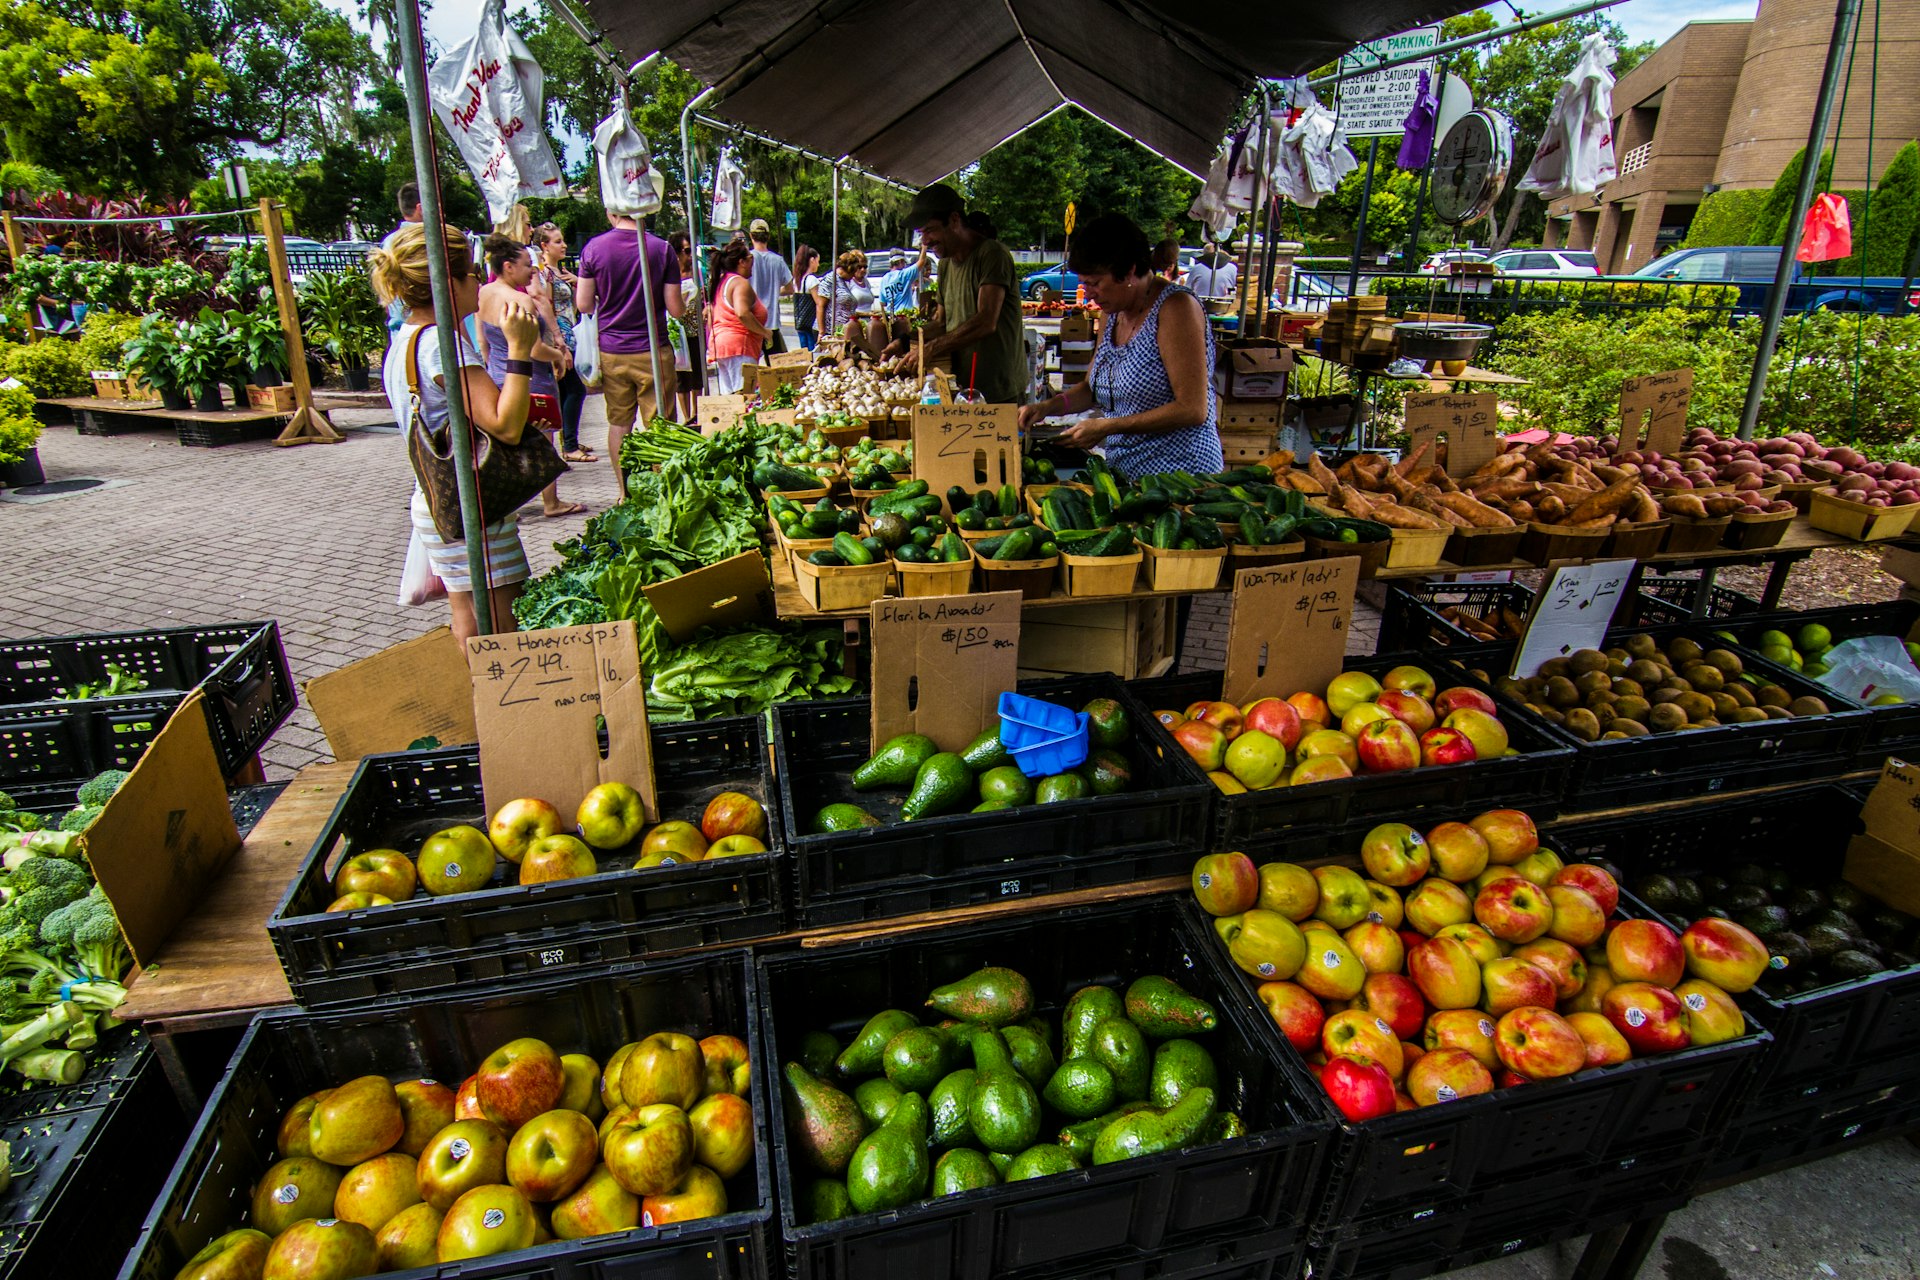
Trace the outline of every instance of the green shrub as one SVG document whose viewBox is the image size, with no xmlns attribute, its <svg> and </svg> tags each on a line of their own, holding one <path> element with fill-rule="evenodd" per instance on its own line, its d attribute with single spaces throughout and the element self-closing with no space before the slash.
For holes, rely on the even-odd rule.
<svg viewBox="0 0 1920 1280">
<path fill-rule="evenodd" d="M 1370 292 L 1389 297 L 1388 310 L 1396 315 L 1408 310 L 1463 314 L 1468 321 L 1495 325 L 1499 330 L 1497 341 L 1504 341 L 1511 316 L 1556 312 L 1570 306 L 1595 316 L 1652 309 L 1681 309 L 1701 319 L 1724 323 L 1738 299 L 1738 287 L 1728 285 L 1657 282 L 1495 278 L 1486 295 L 1458 295 L 1437 287 L 1433 277 L 1377 277 L 1371 283 Z"/>
<path fill-rule="evenodd" d="M 1681 248 L 1760 244 L 1754 237 L 1757 218 L 1768 197 L 1767 190 L 1719 190 L 1705 196 L 1698 207 Z"/>
<path fill-rule="evenodd" d="M 1852 443 L 1875 450 L 1907 438 L 1920 418 L 1920 315 L 1897 317 L 1821 312 L 1787 321 L 1770 367 L 1761 420 L 1762 431 L 1771 434 L 1804 429 L 1827 443 Z M 1758 320 L 1743 323 L 1740 331 L 1750 343 L 1757 339 Z M 1859 358 L 1856 397 L 1855 353 Z"/>
<path fill-rule="evenodd" d="M 96 307 L 90 310 L 83 323 L 83 335 L 78 344 L 79 358 L 83 369 L 90 374 L 94 370 L 123 371 L 125 367 L 124 345 L 139 332 L 141 317 Z"/>
<path fill-rule="evenodd" d="M 34 398 L 31 392 L 21 388 L 0 388 L 0 465 L 9 465 L 19 462 L 36 444 L 41 432 L 41 425 L 34 415 Z"/>
<path fill-rule="evenodd" d="M 19 380 L 36 396 L 46 398 L 79 396 L 91 393 L 92 385 L 89 369 L 81 360 L 77 343 L 55 338 L 44 338 L 40 341 L 16 348 L 7 354 L 4 370 L 6 374 Z"/>
<path fill-rule="evenodd" d="M 1897 154 L 1882 175 L 1873 195 L 1868 226 L 1856 225 L 1854 271 L 1867 276 L 1904 276 L 1910 263 L 1916 237 L 1920 235 L 1920 142 L 1909 141 Z"/>
</svg>

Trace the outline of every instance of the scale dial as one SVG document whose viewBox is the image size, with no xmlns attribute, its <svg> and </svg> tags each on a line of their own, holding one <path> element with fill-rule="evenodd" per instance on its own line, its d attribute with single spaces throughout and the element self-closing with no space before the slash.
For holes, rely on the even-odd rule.
<svg viewBox="0 0 1920 1280">
<path fill-rule="evenodd" d="M 1454 124 L 1436 148 L 1431 187 L 1431 207 L 1437 221 L 1457 227 L 1485 216 L 1506 185 L 1513 159 L 1512 127 L 1503 115 L 1483 109 L 1470 112 Z"/>
</svg>

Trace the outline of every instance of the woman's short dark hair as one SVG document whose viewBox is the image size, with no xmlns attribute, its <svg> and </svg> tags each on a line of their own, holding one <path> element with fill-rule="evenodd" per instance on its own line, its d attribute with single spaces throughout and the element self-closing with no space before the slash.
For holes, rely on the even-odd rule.
<svg viewBox="0 0 1920 1280">
<path fill-rule="evenodd" d="M 1073 235 L 1068 265 L 1075 274 L 1107 273 L 1119 279 L 1133 275 L 1146 276 L 1153 272 L 1151 245 L 1143 230 L 1124 215 L 1113 213 L 1099 216 L 1078 228 Z"/>
<path fill-rule="evenodd" d="M 492 275 L 499 276 L 505 264 L 516 261 L 527 252 L 527 246 L 511 236 L 496 233 L 488 235 L 484 243 L 485 257 Z"/>
</svg>

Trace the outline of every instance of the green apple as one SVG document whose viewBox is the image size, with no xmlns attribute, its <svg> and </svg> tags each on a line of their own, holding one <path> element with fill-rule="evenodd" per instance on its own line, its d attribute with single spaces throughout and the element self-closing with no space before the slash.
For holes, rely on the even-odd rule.
<svg viewBox="0 0 1920 1280">
<path fill-rule="evenodd" d="M 644 828 L 646 820 L 645 804 L 638 792 L 626 783 L 608 782 L 597 785 L 587 793 L 578 807 L 577 822 L 581 837 L 596 849 L 607 850 L 620 848 L 632 842 Z"/>
<path fill-rule="evenodd" d="M 270 1235 L 277 1235 L 298 1221 L 332 1214 L 334 1199 L 342 1178 L 343 1170 L 309 1155 L 283 1159 L 269 1168 L 253 1191 L 251 1220 L 254 1226 Z"/>
<path fill-rule="evenodd" d="M 378 1265 L 382 1272 L 433 1266 L 437 1261 L 437 1236 L 443 1220 L 443 1212 L 423 1202 L 404 1210 L 387 1222 L 376 1234 Z"/>
<path fill-rule="evenodd" d="M 585 842 L 572 835 L 561 833 L 538 839 L 527 848 L 520 863 L 518 880 L 521 885 L 551 882 L 591 876 L 598 870 L 596 857 Z"/>
<path fill-rule="evenodd" d="M 685 1176 L 693 1161 L 693 1137 L 687 1114 L 677 1106 L 663 1103 L 634 1108 L 609 1125 L 603 1139 L 603 1158 L 616 1181 L 629 1192 L 638 1196 L 660 1195 L 673 1191 Z"/>
<path fill-rule="evenodd" d="M 262 1280 L 350 1280 L 373 1273 L 378 1259 L 373 1232 L 356 1223 L 330 1218 L 306 1218 L 291 1225 L 274 1239 L 262 1269 Z"/>
<path fill-rule="evenodd" d="M 443 830 L 428 838 L 423 844 L 417 859 L 421 883 L 431 895 L 443 895 L 476 891 L 486 886 L 492 878 L 496 861 L 495 848 L 486 834 L 471 826 L 462 825 Z"/>
<path fill-rule="evenodd" d="M 439 1229 L 437 1255 L 440 1263 L 491 1256 L 531 1248 L 536 1241 L 538 1226 L 533 1207 L 520 1192 L 507 1185 L 482 1185 L 466 1192 L 448 1209 Z"/>
<path fill-rule="evenodd" d="M 174 1280 L 257 1280 L 263 1268 L 271 1243 L 271 1237 L 259 1230 L 242 1228 L 216 1238 L 195 1254 Z"/>
<path fill-rule="evenodd" d="M 336 876 L 335 884 L 336 892 L 342 895 L 358 892 L 382 895 L 392 901 L 401 901 L 413 896 L 417 881 L 416 871 L 411 861 L 398 851 L 391 849 L 375 849 L 356 854 L 343 863 Z"/>
<path fill-rule="evenodd" d="M 759 839 L 745 834 L 736 834 L 722 837 L 710 845 L 707 852 L 708 859 L 732 856 L 741 856 L 766 852 L 766 845 Z"/>
</svg>

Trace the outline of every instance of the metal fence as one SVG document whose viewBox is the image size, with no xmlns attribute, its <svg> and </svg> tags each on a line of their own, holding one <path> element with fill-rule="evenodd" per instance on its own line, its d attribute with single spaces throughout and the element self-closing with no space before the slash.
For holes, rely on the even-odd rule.
<svg viewBox="0 0 1920 1280">
<path fill-rule="evenodd" d="M 1678 308 L 1698 316 L 1703 323 L 1720 326 L 1732 323 L 1739 309 L 1740 290 L 1736 285 L 1641 279 L 1494 277 L 1485 281 L 1486 292 L 1455 292 L 1446 278 L 1422 276 L 1381 276 L 1371 281 L 1362 291 L 1387 295 L 1391 312 L 1414 310 L 1463 315 L 1467 321 L 1498 326 L 1502 320 L 1517 314 L 1560 311 L 1571 307 L 1586 315 L 1611 317 Z"/>
</svg>

